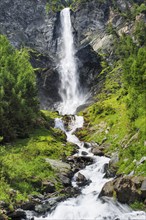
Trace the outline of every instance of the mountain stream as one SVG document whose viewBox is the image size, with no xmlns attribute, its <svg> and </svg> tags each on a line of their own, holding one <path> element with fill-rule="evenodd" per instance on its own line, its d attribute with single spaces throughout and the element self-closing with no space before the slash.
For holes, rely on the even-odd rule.
<svg viewBox="0 0 146 220">
<path fill-rule="evenodd" d="M 71 142 L 79 146 L 79 152 L 73 156 L 82 156 L 83 151 L 87 153 L 86 157 L 93 157 L 93 164 L 88 166 L 87 165 L 85 169 L 78 171 L 85 176 L 87 180 L 90 180 L 90 184 L 82 188 L 80 195 L 75 198 L 70 198 L 65 201 L 59 203 L 54 211 L 50 213 L 44 218 L 39 218 L 35 217 L 35 220 L 146 220 L 146 214 L 141 211 L 134 211 L 127 205 L 120 204 L 120 203 L 113 199 L 105 197 L 101 198 L 98 197 L 103 185 L 111 179 L 104 178 L 104 166 L 108 163 L 110 159 L 106 157 L 102 156 L 102 157 L 92 155 L 90 148 L 86 149 L 83 142 L 79 141 L 79 140 L 74 134 L 75 130 L 83 126 L 83 116 L 73 116 L 69 126 L 69 131 L 66 131 L 63 122 L 60 118 L 56 119 L 55 124 L 55 128 L 59 128 L 65 132 L 67 137 L 67 141 Z M 72 182 L 73 187 L 77 187 L 76 179 L 78 172 L 74 176 Z"/>
<path fill-rule="evenodd" d="M 84 122 L 83 117 L 74 115 L 69 117 L 71 117 L 71 121 L 69 125 L 69 131 L 65 129 L 63 121 L 59 117 L 55 121 L 55 127 L 60 129 L 65 132 L 67 137 L 67 141 L 71 142 L 75 144 L 79 147 L 79 151 L 75 156 L 81 156 L 84 150 L 86 157 L 93 157 L 93 164 L 89 165 L 84 169 L 79 171 L 82 175 L 83 174 L 90 183 L 81 189 L 81 194 L 75 198 L 70 198 L 65 201 L 58 203 L 57 207 L 50 213 L 48 213 L 47 217 L 34 217 L 35 220 L 146 220 L 146 213 L 139 211 L 133 211 L 128 205 L 124 205 L 119 203 L 114 199 L 109 198 L 105 197 L 101 198 L 98 197 L 103 185 L 111 179 L 104 178 L 104 166 L 108 163 L 110 159 L 103 156 L 101 157 L 92 155 L 90 148 L 85 148 L 84 143 L 79 140 L 74 134 L 77 128 L 81 128 Z M 60 16 L 62 32 L 61 40 L 59 64 L 59 69 L 61 85 L 59 91 L 62 101 L 57 109 L 62 116 L 66 114 L 70 115 L 75 114 L 77 107 L 85 103 L 87 99 L 87 94 L 83 94 L 79 81 L 75 53 L 70 14 L 70 8 L 66 8 L 61 11 Z M 73 178 L 72 182 L 73 188 L 77 186 L 76 178 L 78 174 L 77 172 Z"/>
</svg>

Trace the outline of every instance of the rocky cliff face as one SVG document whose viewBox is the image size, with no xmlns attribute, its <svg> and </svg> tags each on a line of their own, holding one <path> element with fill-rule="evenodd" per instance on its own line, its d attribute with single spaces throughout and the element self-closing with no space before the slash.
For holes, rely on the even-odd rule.
<svg viewBox="0 0 146 220">
<path fill-rule="evenodd" d="M 44 108 L 52 107 L 54 103 L 61 101 L 58 93 L 59 81 L 59 76 L 56 69 L 57 61 L 57 48 L 60 41 L 60 12 L 51 12 L 47 13 L 46 8 L 47 0 L 4 0 L 0 2 L 0 33 L 6 35 L 14 46 L 18 48 L 22 46 L 28 47 L 36 51 L 42 56 L 32 56 L 32 63 L 34 67 L 42 69 L 37 72 L 37 77 L 41 107 Z M 132 22 L 126 23 L 125 18 L 120 15 L 131 7 L 130 3 L 125 0 L 117 0 L 114 6 L 110 0 L 101 1 L 91 0 L 77 6 L 76 10 L 72 14 L 72 21 L 74 33 L 75 43 L 77 50 L 78 63 L 81 83 L 87 89 L 92 92 L 92 86 L 97 85 L 98 88 L 96 77 L 101 70 L 100 59 L 99 53 L 106 53 L 109 61 L 111 61 L 113 36 L 112 34 L 107 33 L 107 28 L 110 23 L 118 32 L 118 33 L 131 31 L 132 27 Z M 113 9 L 116 8 L 116 11 Z"/>
<path fill-rule="evenodd" d="M 25 1 L 21 0 L 5 0 L 0 2 L 0 31 L 2 34 L 6 34 L 11 42 L 15 47 L 25 46 L 30 47 L 36 50 L 45 54 L 50 55 L 55 53 L 55 22 L 57 22 L 57 14 L 53 13 L 51 13 L 47 14 L 45 9 L 46 7 L 46 0 L 29 0 Z"/>
<path fill-rule="evenodd" d="M 40 68 L 41 70 L 37 71 L 37 79 L 39 91 L 40 100 L 41 108 L 49 108 L 53 106 L 57 102 L 61 100 L 58 93 L 59 82 L 59 78 L 58 73 L 56 69 L 57 63 L 57 49 L 60 42 L 60 14 L 58 11 L 57 13 L 51 12 L 47 13 L 46 8 L 47 0 L 29 0 L 25 1 L 19 0 L 5 0 L 0 2 L 0 33 L 7 36 L 14 47 L 19 48 L 23 46 L 30 48 L 37 51 L 37 55 L 33 53 L 33 55 L 31 59 L 32 63 L 35 68 Z M 98 55 L 97 58 L 91 47 L 82 47 L 82 43 L 79 34 L 80 28 L 76 30 L 74 29 L 77 34 L 75 38 L 78 45 L 79 52 L 77 54 L 79 64 L 80 80 L 84 87 L 90 87 L 94 77 L 101 68 L 97 69 L 99 62 Z M 72 19 L 74 23 L 74 27 L 79 23 L 82 16 L 82 13 L 78 21 L 78 14 L 72 12 Z M 94 57 L 94 60 L 92 61 L 91 57 Z M 87 54 L 91 54 L 89 58 Z M 38 54 L 42 54 L 39 57 Z"/>
</svg>

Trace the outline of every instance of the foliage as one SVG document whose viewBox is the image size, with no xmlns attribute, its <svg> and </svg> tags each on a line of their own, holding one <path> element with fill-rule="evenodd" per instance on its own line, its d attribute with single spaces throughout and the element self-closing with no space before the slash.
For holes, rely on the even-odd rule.
<svg viewBox="0 0 146 220">
<path fill-rule="evenodd" d="M 13 48 L 5 37 L 1 35 L 0 38 L 0 97 L 0 135 L 4 140 L 8 141 L 17 137 L 22 137 L 27 135 L 30 127 L 32 127 L 38 111 L 38 104 L 35 77 L 33 69 L 29 61 L 29 55 L 25 49 L 19 51 L 13 49 Z"/>
<path fill-rule="evenodd" d="M 64 2 L 61 0 L 52 0 L 54 1 L 50 0 L 47 0 L 46 7 L 46 11 L 47 15 L 50 11 L 56 12 L 61 11 L 63 8 L 67 6 L 67 1 L 64 1 Z"/>
<path fill-rule="evenodd" d="M 109 23 L 108 24 L 106 28 L 106 30 L 107 34 L 111 34 L 116 35 L 116 31 L 111 22 Z"/>
<path fill-rule="evenodd" d="M 135 120 L 138 116 L 140 114 L 141 108 L 145 109 L 145 93 L 146 73 L 146 48 L 143 44 L 143 47 L 139 47 L 135 44 L 133 43 L 132 38 L 129 37 L 131 36 L 123 36 L 122 39 L 120 46 L 117 47 L 117 51 L 121 54 L 117 53 L 122 62 L 123 76 L 123 81 L 124 87 L 127 91 L 128 92 L 127 101 L 127 107 L 129 108 L 129 112 L 131 120 Z M 137 102 L 133 102 L 133 100 L 137 100 Z"/>
<path fill-rule="evenodd" d="M 136 40 L 137 40 L 137 41 L 139 45 L 140 46 L 144 46 L 145 45 L 146 47 L 146 24 L 143 20 L 139 20 L 141 21 L 136 22 L 134 35 Z"/>
<path fill-rule="evenodd" d="M 73 11 L 77 9 L 80 5 L 85 5 L 83 4 L 89 3 L 89 0 L 72 0 L 68 2 L 71 4 L 68 5 Z M 99 5 L 107 2 L 105 1 L 107 0 L 100 0 L 96 1 Z"/>
<path fill-rule="evenodd" d="M 145 205 L 142 203 L 137 201 L 135 202 L 134 203 L 130 205 L 133 210 L 144 210 L 145 212 Z"/>
<path fill-rule="evenodd" d="M 54 129 L 54 118 L 57 116 L 56 113 L 46 111 L 42 111 L 40 118 L 40 121 L 42 121 L 41 126 L 33 130 L 29 138 L 15 140 L 13 143 L 5 145 L 1 145 L 0 150 L 0 199 L 12 205 L 28 199 L 28 195 L 33 195 L 38 194 L 43 192 L 42 182 L 47 180 L 52 181 L 55 185 L 57 190 L 61 190 L 63 186 L 58 178 L 57 173 L 45 159 L 48 158 L 60 160 L 64 158 L 64 155 L 68 156 L 72 154 L 74 150 L 74 146 L 66 142 L 66 138 L 63 132 L 59 132 L 58 129 Z M 12 191 L 15 192 L 12 197 Z M 49 129 L 46 128 L 46 124 L 47 126 Z"/>
<path fill-rule="evenodd" d="M 124 34 L 119 38 L 115 39 L 115 53 L 117 57 L 117 60 L 123 61 L 123 59 L 127 59 L 132 53 L 133 55 L 137 53 L 137 48 L 136 43 L 134 43 L 132 39 L 129 35 Z"/>
<path fill-rule="evenodd" d="M 92 105 L 86 110 L 83 113 L 85 117 L 85 128 L 77 133 L 81 136 L 82 140 L 89 141 L 94 141 L 100 144 L 104 140 L 104 146 L 106 146 L 106 153 L 109 154 L 115 151 L 119 153 L 119 162 L 117 163 L 118 169 L 118 173 L 124 173 L 129 174 L 132 170 L 137 175 L 146 175 L 146 169 L 145 162 L 140 163 L 143 156 L 146 155 L 145 142 L 146 133 L 145 126 L 145 118 L 146 104 L 145 100 L 146 88 L 145 89 L 146 81 L 146 49 L 145 42 L 142 43 L 141 38 L 137 37 L 138 32 L 136 31 L 137 27 L 136 26 L 133 38 L 127 35 L 122 36 L 115 41 L 115 60 L 108 70 L 109 71 L 105 76 L 105 82 L 101 92 L 97 95 L 96 99 L 99 101 Z M 145 36 L 145 29 L 140 27 L 139 35 Z M 105 66 L 102 71 L 103 72 L 107 72 L 107 67 Z M 143 28 L 143 23 L 139 25 Z"/>
</svg>

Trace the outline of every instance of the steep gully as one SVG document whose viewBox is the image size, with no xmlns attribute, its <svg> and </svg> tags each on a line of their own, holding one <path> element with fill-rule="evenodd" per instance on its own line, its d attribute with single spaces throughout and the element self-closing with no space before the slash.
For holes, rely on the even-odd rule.
<svg viewBox="0 0 146 220">
<path fill-rule="evenodd" d="M 78 220 L 82 219 L 107 220 L 146 220 L 146 213 L 138 211 L 132 211 L 130 207 L 119 203 L 115 200 L 107 198 L 108 197 L 99 198 L 100 191 L 105 183 L 110 180 L 104 177 L 104 166 L 109 162 L 109 158 L 103 157 L 93 156 L 90 148 L 85 148 L 84 143 L 79 141 L 79 140 L 74 134 L 75 130 L 82 127 L 84 122 L 83 117 L 74 115 L 74 116 L 70 116 L 71 121 L 68 126 L 69 128 L 67 131 L 61 118 L 56 118 L 55 123 L 55 127 L 60 129 L 65 132 L 67 137 L 67 141 L 71 142 L 75 144 L 79 147 L 79 152 L 73 156 L 82 156 L 83 152 L 86 154 L 86 157 L 92 157 L 94 162 L 88 166 L 84 169 L 79 171 L 87 179 L 89 184 L 81 189 L 81 194 L 75 198 L 71 198 L 59 203 L 55 209 L 45 217 L 41 217 L 28 216 L 28 219 L 32 219 L 32 217 L 37 220 L 41 219 L 62 220 Z M 61 85 L 59 92 L 62 99 L 62 101 L 57 107 L 57 108 L 61 115 L 68 114 L 75 114 L 76 110 L 78 106 L 85 103 L 88 97 L 88 94 L 83 92 L 80 88 L 78 77 L 77 72 L 78 74 L 75 55 L 75 51 L 73 41 L 72 30 L 70 18 L 70 10 L 67 8 L 61 12 L 62 40 L 61 46 L 59 49 L 59 71 L 60 75 Z M 73 187 L 77 187 L 77 179 L 78 173 L 76 173 L 73 178 L 72 183 Z"/>
</svg>

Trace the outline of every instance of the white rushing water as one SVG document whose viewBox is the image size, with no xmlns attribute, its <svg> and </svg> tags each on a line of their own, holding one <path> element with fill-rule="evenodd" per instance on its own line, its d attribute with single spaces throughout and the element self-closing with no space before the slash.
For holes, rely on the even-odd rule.
<svg viewBox="0 0 146 220">
<path fill-rule="evenodd" d="M 74 43 L 72 29 L 70 14 L 70 8 L 66 8 L 61 11 L 60 15 L 61 25 L 62 34 L 61 39 L 61 47 L 59 48 L 60 56 L 59 70 L 61 85 L 59 91 L 59 93 L 62 99 L 62 101 L 58 107 L 57 111 L 58 110 L 60 114 L 75 114 L 77 107 L 85 103 L 87 98 L 86 97 L 83 93 L 80 87 L 79 82 L 79 78 L 78 74 L 77 65 L 75 54 Z"/>
<path fill-rule="evenodd" d="M 104 157 L 94 156 L 89 152 L 88 156 L 92 156 L 94 160 L 94 164 L 87 166 L 85 169 L 78 171 L 91 181 L 89 185 L 82 188 L 81 194 L 75 198 L 71 198 L 59 203 L 55 210 L 46 217 L 44 218 L 35 218 L 35 220 L 146 220 L 146 213 L 139 211 L 133 211 L 126 205 L 121 204 L 114 200 L 110 198 L 97 198 L 104 184 L 111 179 L 104 178 L 104 165 L 109 162 L 109 158 Z M 82 143 L 78 139 L 73 133 L 76 129 L 82 127 L 83 123 L 83 118 L 80 116 L 75 116 L 70 124 L 70 131 L 66 131 L 63 123 L 61 119 L 56 119 L 55 123 L 57 128 L 59 128 L 65 132 L 67 136 L 68 141 L 70 141 L 78 145 L 81 150 L 77 155 L 80 156 L 82 150 L 85 150 Z M 76 186 L 76 179 L 77 173 L 75 175 L 72 182 L 73 186 Z"/>
<path fill-rule="evenodd" d="M 82 187 L 80 195 L 74 198 L 70 198 L 63 202 L 60 202 L 54 210 L 45 217 L 34 217 L 35 220 L 146 220 L 146 213 L 141 211 L 133 211 L 128 205 L 124 205 L 119 203 L 115 200 L 107 197 L 101 198 L 98 197 L 104 184 L 111 179 L 104 178 L 104 168 L 105 164 L 109 163 L 110 158 L 94 156 L 91 152 L 90 148 L 86 149 L 83 142 L 82 142 L 74 135 L 75 129 L 83 127 L 83 117 L 79 116 L 71 116 L 71 121 L 69 125 L 69 131 L 65 129 L 63 121 L 59 117 L 55 121 L 55 127 L 60 129 L 65 132 L 67 137 L 67 141 L 71 142 L 75 144 L 79 147 L 78 153 L 74 155 L 80 157 L 83 151 L 86 152 L 87 157 L 92 157 L 94 162 L 93 164 L 88 166 L 84 169 L 79 171 L 82 175 L 83 174 L 90 183 L 89 185 Z M 62 98 L 62 102 L 58 109 L 61 114 L 74 114 L 78 106 L 82 104 L 86 101 L 85 97 L 81 92 L 79 88 L 79 81 L 77 73 L 77 69 L 75 57 L 75 53 L 73 43 L 72 29 L 71 25 L 70 14 L 70 10 L 67 8 L 61 12 L 62 38 L 62 45 L 60 67 L 60 73 L 61 83 L 60 94 Z M 77 172 L 73 178 L 72 182 L 73 188 L 77 186 L 76 178 L 78 174 Z"/>
</svg>

